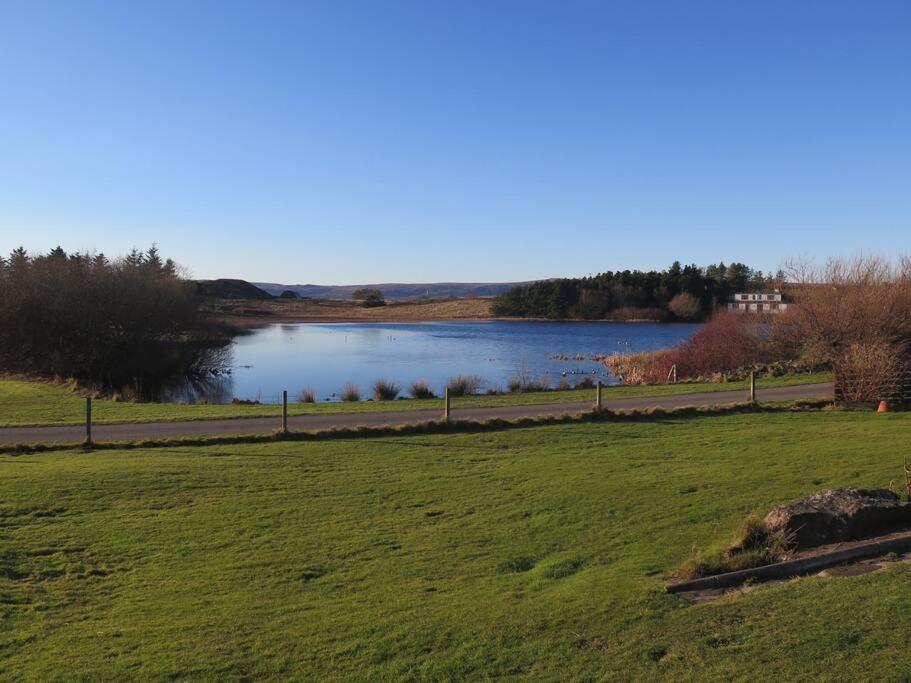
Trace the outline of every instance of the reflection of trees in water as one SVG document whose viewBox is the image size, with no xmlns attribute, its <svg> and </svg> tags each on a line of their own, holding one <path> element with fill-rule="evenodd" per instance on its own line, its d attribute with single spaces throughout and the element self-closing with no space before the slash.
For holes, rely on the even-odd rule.
<svg viewBox="0 0 911 683">
<path fill-rule="evenodd" d="M 229 402 L 233 397 L 234 380 L 231 368 L 233 363 L 233 346 L 229 344 L 221 346 L 199 348 L 195 358 L 183 376 L 173 376 L 162 383 L 158 398 L 166 402 L 207 403 L 219 404 Z"/>
</svg>

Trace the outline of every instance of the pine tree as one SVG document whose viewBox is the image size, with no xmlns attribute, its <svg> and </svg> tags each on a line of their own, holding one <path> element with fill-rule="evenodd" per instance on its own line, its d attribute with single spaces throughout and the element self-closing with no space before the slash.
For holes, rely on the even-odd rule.
<svg viewBox="0 0 911 683">
<path fill-rule="evenodd" d="M 158 250 L 157 245 L 153 243 L 151 247 L 146 251 L 144 264 L 151 270 L 156 271 L 161 271 L 163 268 L 163 263 Z"/>
<path fill-rule="evenodd" d="M 15 269 L 24 267 L 28 265 L 30 258 L 24 247 L 20 246 L 11 253 L 9 259 L 9 264 L 10 268 Z"/>
</svg>

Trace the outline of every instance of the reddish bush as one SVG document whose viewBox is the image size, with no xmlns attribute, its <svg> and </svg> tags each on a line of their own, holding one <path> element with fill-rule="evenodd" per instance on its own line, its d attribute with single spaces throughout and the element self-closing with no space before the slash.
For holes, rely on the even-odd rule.
<svg viewBox="0 0 911 683">
<path fill-rule="evenodd" d="M 772 352 L 770 340 L 764 334 L 763 320 L 737 313 L 722 313 L 717 315 L 706 325 L 700 329 L 689 339 L 671 351 L 669 355 L 671 363 L 677 365 L 678 376 L 693 377 L 728 371 L 754 364 L 767 362 L 776 359 Z"/>
<path fill-rule="evenodd" d="M 605 362 L 611 370 L 629 384 L 666 382 L 672 366 L 677 365 L 677 375 L 681 378 L 703 377 L 781 358 L 781 352 L 769 337 L 763 320 L 754 316 L 725 312 L 718 314 L 690 338 L 671 350 L 658 352 L 610 356 Z"/>
</svg>

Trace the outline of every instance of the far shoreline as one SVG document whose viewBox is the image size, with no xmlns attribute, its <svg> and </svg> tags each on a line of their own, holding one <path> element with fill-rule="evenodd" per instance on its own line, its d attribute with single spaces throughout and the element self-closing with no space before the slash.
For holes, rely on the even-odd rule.
<svg viewBox="0 0 911 683">
<path fill-rule="evenodd" d="M 270 317 L 240 316 L 224 317 L 218 316 L 217 322 L 243 328 L 255 328 L 278 324 L 384 324 L 411 323 L 415 324 L 426 323 L 475 323 L 496 322 L 519 323 L 528 322 L 562 324 L 581 324 L 586 323 L 609 324 L 649 324 L 672 325 L 702 325 L 705 321 L 664 321 L 653 319 L 614 320 L 606 319 L 562 319 L 501 317 L 465 318 L 419 317 L 364 318 L 340 316 L 304 316 Z"/>
<path fill-rule="evenodd" d="M 273 324 L 343 324 L 366 323 L 376 324 L 445 322 L 452 323 L 509 322 L 581 323 L 688 324 L 699 324 L 703 322 L 664 321 L 652 318 L 610 319 L 581 319 L 577 318 L 555 319 L 540 317 L 517 317 L 492 315 L 493 298 L 472 297 L 455 299 L 388 302 L 385 306 L 365 307 L 353 301 L 307 299 L 289 300 L 249 300 L 243 299 L 209 300 L 206 307 L 209 314 L 220 323 L 238 328 L 255 328 Z"/>
</svg>

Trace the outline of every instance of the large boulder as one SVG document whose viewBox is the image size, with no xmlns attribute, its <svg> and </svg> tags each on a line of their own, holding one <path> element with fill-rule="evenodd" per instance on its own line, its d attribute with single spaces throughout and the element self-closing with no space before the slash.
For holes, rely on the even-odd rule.
<svg viewBox="0 0 911 683">
<path fill-rule="evenodd" d="M 773 509 L 764 519 L 771 532 L 782 532 L 792 538 L 798 549 L 838 542 L 865 538 L 911 525 L 911 503 L 902 502 L 898 495 L 887 489 L 861 489 L 848 488 L 821 491 L 803 499 L 790 502 Z"/>
</svg>

